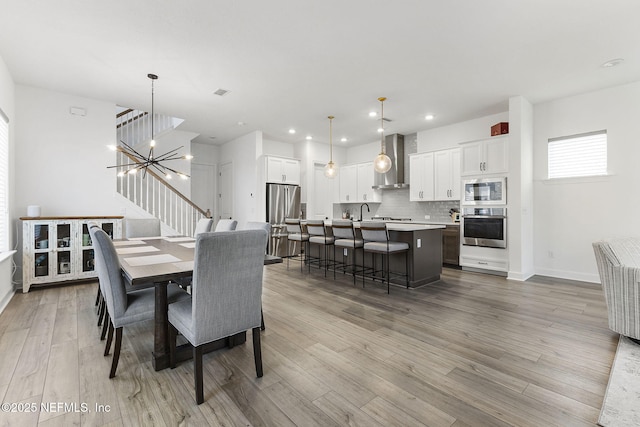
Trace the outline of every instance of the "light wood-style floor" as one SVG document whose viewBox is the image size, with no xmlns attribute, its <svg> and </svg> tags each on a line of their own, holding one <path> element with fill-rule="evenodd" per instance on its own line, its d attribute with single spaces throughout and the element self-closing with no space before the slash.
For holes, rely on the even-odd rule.
<svg viewBox="0 0 640 427">
<path fill-rule="evenodd" d="M 524 283 L 498 277 L 444 269 L 443 281 L 414 290 L 392 287 L 390 296 L 381 285 L 353 286 L 350 278 L 326 279 L 318 270 L 301 274 L 296 262 L 288 272 L 285 264 L 266 267 L 263 304 L 267 329 L 262 333 L 264 378 L 255 378 L 250 335 L 244 345 L 205 355 L 205 404 L 195 405 L 191 362 L 156 373 L 151 367 L 152 322 L 125 328 L 122 353 L 116 378 L 108 380 L 111 357 L 103 357 L 93 302 L 98 282 L 38 290 L 16 295 L 0 317 L 0 394 L 4 403 L 67 403 L 78 407 L 59 408 L 60 412 L 0 413 L 0 425 L 21 426 L 117 425 L 332 426 L 594 426 L 601 406 L 619 335 L 608 331 L 604 299 L 599 285 L 537 277 Z M 96 411 L 96 404 L 108 410 Z"/>
</svg>

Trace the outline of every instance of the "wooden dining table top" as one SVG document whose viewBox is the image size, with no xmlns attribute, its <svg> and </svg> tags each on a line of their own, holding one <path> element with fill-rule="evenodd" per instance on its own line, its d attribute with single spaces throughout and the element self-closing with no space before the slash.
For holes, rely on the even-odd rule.
<svg viewBox="0 0 640 427">
<path fill-rule="evenodd" d="M 150 237 L 122 239 L 114 240 L 114 243 L 125 279 L 134 286 L 137 284 L 153 282 L 163 282 L 192 276 L 194 267 L 195 239 L 191 237 L 179 236 L 156 236 Z M 265 254 L 264 265 L 279 263 L 283 262 L 281 258 Z"/>
</svg>

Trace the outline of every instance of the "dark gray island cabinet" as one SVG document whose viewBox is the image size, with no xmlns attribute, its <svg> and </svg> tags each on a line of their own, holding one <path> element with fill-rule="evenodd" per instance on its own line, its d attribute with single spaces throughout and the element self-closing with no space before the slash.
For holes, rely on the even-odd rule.
<svg viewBox="0 0 640 427">
<path fill-rule="evenodd" d="M 409 243 L 410 248 L 408 253 L 409 287 L 415 287 L 434 282 L 440 280 L 443 262 L 442 253 L 442 232 L 447 228 L 443 225 L 410 224 L 405 223 L 387 223 L 390 240 Z M 395 254 L 390 257 L 390 271 L 403 274 L 405 267 L 405 254 Z M 394 280 L 392 275 L 392 282 L 404 284 L 402 277 Z M 371 262 L 369 253 L 365 257 L 365 265 Z"/>
</svg>

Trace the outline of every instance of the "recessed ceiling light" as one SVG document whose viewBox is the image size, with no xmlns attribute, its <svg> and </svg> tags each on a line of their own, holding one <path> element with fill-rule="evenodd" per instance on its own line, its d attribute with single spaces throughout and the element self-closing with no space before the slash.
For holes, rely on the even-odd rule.
<svg viewBox="0 0 640 427">
<path fill-rule="evenodd" d="M 375 117 L 377 116 L 377 112 L 376 112 L 373 111 L 369 113 L 369 117 Z"/>
<path fill-rule="evenodd" d="M 608 61 L 602 64 L 601 67 L 606 68 L 614 67 L 620 64 L 625 60 L 621 58 L 617 58 Z"/>
<path fill-rule="evenodd" d="M 347 142 L 347 138 L 346 137 L 342 137 L 344 138 L 341 138 L 341 142 Z"/>
<path fill-rule="evenodd" d="M 216 136 L 209 136 L 210 139 L 216 139 Z"/>
<path fill-rule="evenodd" d="M 378 128 L 377 131 L 379 133 L 381 133 L 385 130 L 382 128 Z"/>
<path fill-rule="evenodd" d="M 238 121 L 237 124 L 238 126 L 242 126 L 246 125 L 246 123 L 242 121 Z"/>
<path fill-rule="evenodd" d="M 296 130 L 292 128 L 293 129 L 289 129 L 289 134 L 295 134 L 296 132 Z"/>
<path fill-rule="evenodd" d="M 306 136 L 306 140 L 312 140 L 312 136 L 311 135 L 307 135 L 309 136 Z"/>
<path fill-rule="evenodd" d="M 433 120 L 435 116 L 432 114 L 428 114 L 425 116 L 425 120 Z"/>
</svg>

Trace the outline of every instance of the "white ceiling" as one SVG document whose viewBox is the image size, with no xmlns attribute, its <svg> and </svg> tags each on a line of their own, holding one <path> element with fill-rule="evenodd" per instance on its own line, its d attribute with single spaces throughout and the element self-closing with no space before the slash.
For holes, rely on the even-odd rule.
<svg viewBox="0 0 640 427">
<path fill-rule="evenodd" d="M 147 73 L 157 73 L 155 111 L 186 119 L 181 128 L 202 134 L 195 141 L 220 144 L 255 130 L 262 130 L 268 139 L 297 143 L 309 135 L 322 142 L 328 142 L 328 115 L 333 115 L 334 144 L 344 135 L 354 145 L 376 141 L 378 122 L 368 116 L 369 111 L 379 111 L 378 97 L 386 95 L 385 116 L 394 121 L 385 125 L 386 132 L 410 133 L 506 110 L 508 97 L 521 94 L 533 103 L 640 80 L 640 3 L 636 0 L 452 0 L 327 0 L 319 1 L 283 0 L 188 0 L 36 1 L 6 0 L 0 1 L 0 53 L 16 83 L 114 102 L 118 105 L 149 110 L 151 87 Z M 603 68 L 599 65 L 614 58 L 625 58 L 618 67 Z M 231 91 L 222 98 L 212 94 L 218 87 Z M 431 123 L 423 120 L 426 113 L 437 115 Z M 298 131 L 294 136 L 287 133 L 291 126 Z"/>
</svg>

